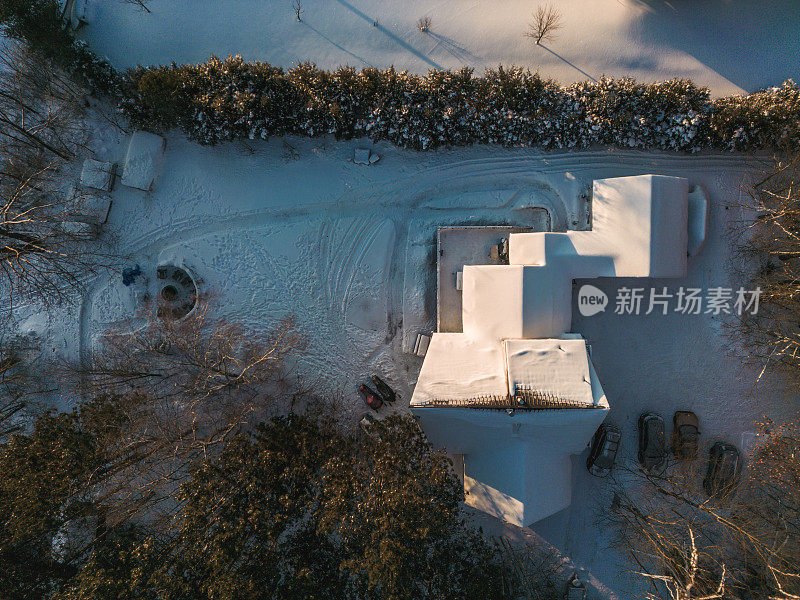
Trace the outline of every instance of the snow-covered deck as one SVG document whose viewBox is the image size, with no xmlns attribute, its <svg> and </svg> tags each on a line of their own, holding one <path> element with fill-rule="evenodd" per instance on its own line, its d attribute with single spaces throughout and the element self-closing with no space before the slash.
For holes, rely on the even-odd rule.
<svg viewBox="0 0 800 600">
<path fill-rule="evenodd" d="M 463 271 L 465 265 L 501 265 L 499 258 L 492 258 L 489 248 L 504 239 L 507 244 L 510 233 L 523 233 L 531 228 L 507 226 L 463 226 L 459 227 L 442 227 L 437 231 L 437 332 L 463 332 L 462 315 L 462 291 L 457 288 L 457 274 Z M 546 209 L 539 209 L 544 213 L 542 221 L 549 221 Z"/>
</svg>

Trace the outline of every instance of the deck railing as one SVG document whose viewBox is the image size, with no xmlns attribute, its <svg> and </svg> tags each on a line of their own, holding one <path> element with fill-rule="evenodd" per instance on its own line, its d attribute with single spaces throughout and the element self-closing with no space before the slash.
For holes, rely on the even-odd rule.
<svg viewBox="0 0 800 600">
<path fill-rule="evenodd" d="M 434 399 L 414 406 L 417 407 L 460 407 L 482 409 L 528 410 L 576 409 L 599 408 L 597 404 L 589 404 L 573 400 L 562 398 L 551 393 L 531 390 L 518 389 L 516 395 L 485 395 L 472 398 L 448 399 Z"/>
</svg>

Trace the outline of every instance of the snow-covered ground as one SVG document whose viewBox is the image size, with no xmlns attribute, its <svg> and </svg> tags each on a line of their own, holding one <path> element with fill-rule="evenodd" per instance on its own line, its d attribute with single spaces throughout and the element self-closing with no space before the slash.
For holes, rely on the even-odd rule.
<svg viewBox="0 0 800 600">
<path fill-rule="evenodd" d="M 739 287 L 728 226 L 738 215 L 739 186 L 753 159 L 739 156 L 682 156 L 600 150 L 580 153 L 546 154 L 530 150 L 477 147 L 420 154 L 362 141 L 336 142 L 329 139 L 288 139 L 202 147 L 170 134 L 162 167 L 150 193 L 116 186 L 108 226 L 130 266 L 137 264 L 152 277 L 156 265 L 166 262 L 184 263 L 202 280 L 202 289 L 217 297 L 220 312 L 255 325 L 267 325 L 291 314 L 310 344 L 296 367 L 298 374 L 341 399 L 344 414 L 356 419 L 365 409 L 353 390 L 357 383 L 377 371 L 401 390 L 404 411 L 421 361 L 403 351 L 403 337 L 433 326 L 436 272 L 433 252 L 436 228 L 444 224 L 491 224 L 541 226 L 540 214 L 530 208 L 547 207 L 557 228 L 580 226 L 586 210 L 581 195 L 593 179 L 643 173 L 679 175 L 704 188 L 711 200 L 710 237 L 699 256 L 691 258 L 686 280 L 647 281 L 644 286 Z M 756 373 L 735 358 L 732 341 L 714 315 L 617 315 L 610 311 L 584 318 L 574 309 L 574 329 L 591 341 L 596 368 L 612 407 L 610 418 L 624 429 L 622 460 L 635 458 L 635 421 L 641 412 L 654 409 L 668 420 L 675 409 L 692 409 L 699 415 L 705 439 L 723 437 L 738 444 L 757 417 L 790 418 L 798 412 L 795 396 L 780 382 L 768 379 L 755 386 Z M 607 597 L 626 598 L 631 582 L 621 557 L 607 546 L 612 537 L 596 525 L 597 509 L 610 503 L 608 482 L 591 478 L 582 466 L 584 456 L 575 458 L 572 507 L 533 527 L 539 534 L 591 573 Z M 52 353 L 69 355 L 91 351 L 91 339 L 109 323 L 132 314 L 130 288 L 123 287 L 119 272 L 92 282 L 79 308 L 47 319 L 29 307 L 19 308 L 19 320 L 48 340 Z M 122 161 L 128 137 L 106 126 L 97 130 L 94 142 L 97 159 Z M 360 166 L 351 161 L 355 147 L 370 145 L 382 158 L 376 165 Z M 593 281 L 613 299 L 623 280 Z"/>
<path fill-rule="evenodd" d="M 296 365 L 297 375 L 340 400 L 345 415 L 356 419 L 365 409 L 353 390 L 359 381 L 378 371 L 402 393 L 398 410 L 405 410 L 422 360 L 407 353 L 417 333 L 435 326 L 435 234 L 438 226 L 478 224 L 542 227 L 540 208 L 547 208 L 554 230 L 585 227 L 588 207 L 582 197 L 594 179 L 648 173 L 682 176 L 703 187 L 711 201 L 709 240 L 683 280 L 648 281 L 639 287 L 739 287 L 728 225 L 739 216 L 734 205 L 753 159 L 736 155 L 678 155 L 613 151 L 549 154 L 527 149 L 476 147 L 417 153 L 367 141 L 336 142 L 328 138 L 236 142 L 201 148 L 177 133 L 168 135 L 165 155 L 150 193 L 116 185 L 107 230 L 129 266 L 137 265 L 152 279 L 157 265 L 167 262 L 186 264 L 217 303 L 219 312 L 253 325 L 267 326 L 290 314 L 309 344 Z M 119 0 L 88 0 L 89 22 L 80 35 L 118 66 L 206 60 L 209 55 L 236 53 L 286 66 L 309 59 L 324 67 L 390 65 L 422 73 L 432 67 L 474 66 L 478 72 L 501 63 L 528 66 L 565 83 L 602 74 L 634 76 L 646 81 L 688 76 L 720 95 L 755 89 L 796 75 L 800 4 L 759 1 L 563 0 L 556 2 L 566 23 L 556 40 L 539 48 L 522 35 L 534 4 L 526 1 L 482 2 L 475 0 L 306 0 L 302 22 L 297 23 L 288 0 L 151 0 L 149 14 Z M 782 382 L 768 378 L 755 385 L 757 372 L 737 361 L 735 347 L 718 317 L 711 315 L 617 315 L 610 311 L 585 318 L 573 310 L 573 329 L 591 341 L 593 360 L 612 409 L 609 418 L 624 429 L 621 460 L 635 460 L 635 423 L 641 411 L 655 410 L 668 421 L 676 408 L 696 411 L 706 440 L 721 437 L 739 444 L 757 417 L 790 418 L 800 410 L 796 397 Z M 637 583 L 596 516 L 610 501 L 609 483 L 587 475 L 582 456 L 574 459 L 572 507 L 534 526 L 535 532 L 590 572 L 599 597 L 629 599 Z M 132 315 L 135 299 L 117 271 L 90 282 L 79 303 L 49 313 L 31 305 L 15 307 L 16 329 L 41 340 L 45 356 L 72 357 L 91 352 L 94 338 L 111 322 Z M 123 163 L 129 137 L 91 109 L 93 158 Z M 351 159 L 357 147 L 369 147 L 382 158 L 375 166 L 356 165 Z M 481 519 L 485 530 L 520 538 L 534 533 Z M 612 298 L 624 280 L 592 281 Z M 426 14 L 433 20 L 430 33 L 417 31 L 415 21 Z M 81 165 L 75 163 L 66 178 L 76 182 Z"/>
<path fill-rule="evenodd" d="M 552 3 L 563 14 L 563 29 L 539 48 L 525 35 L 536 2 L 528 0 L 302 0 L 302 22 L 297 21 L 290 0 L 148 0 L 149 13 L 121 0 L 87 0 L 88 24 L 80 31 L 83 38 L 99 53 L 108 57 L 116 67 L 205 61 L 211 53 L 221 57 L 237 53 L 249 60 L 263 60 L 286 68 L 308 59 L 327 69 L 343 65 L 389 67 L 424 73 L 431 68 L 473 67 L 478 74 L 501 63 L 528 67 L 565 84 L 578 80 L 597 79 L 602 75 L 634 77 L 643 81 L 658 81 L 675 77 L 688 78 L 711 89 L 714 95 L 727 95 L 774 85 L 798 74 L 800 3 L 763 0 L 706 0 L 699 2 L 656 0 L 558 0 Z M 415 23 L 424 15 L 432 18 L 429 32 L 420 32 Z"/>
</svg>

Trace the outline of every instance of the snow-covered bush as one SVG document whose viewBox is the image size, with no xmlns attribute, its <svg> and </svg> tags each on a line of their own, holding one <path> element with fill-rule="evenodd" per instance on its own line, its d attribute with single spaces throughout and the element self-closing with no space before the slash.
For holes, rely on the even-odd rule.
<svg viewBox="0 0 800 600">
<path fill-rule="evenodd" d="M 309 136 L 332 134 L 338 138 L 367 137 L 388 140 L 401 147 L 423 150 L 437 147 L 486 143 L 554 149 L 583 148 L 601 144 L 627 148 L 693 152 L 705 148 L 744 150 L 800 143 L 800 91 L 793 81 L 755 94 L 711 100 L 708 90 L 683 79 L 645 85 L 630 79 L 603 78 L 597 82 L 581 82 L 565 87 L 522 68 L 496 68 L 477 78 L 468 67 L 457 71 L 432 69 L 425 77 L 394 70 L 340 68 L 335 71 L 321 70 L 307 62 L 287 71 L 261 62 L 246 62 L 239 55 L 224 60 L 214 57 L 202 64 L 140 68 L 127 72 L 122 101 L 125 112 L 136 127 L 161 130 L 180 126 L 191 138 L 207 144 L 238 138 L 261 138 L 287 134 Z"/>
<path fill-rule="evenodd" d="M 777 147 L 792 150 L 800 149 L 800 87 L 790 79 L 780 86 L 771 88 L 745 96 L 733 96 L 716 100 L 714 104 L 715 108 L 709 120 L 710 135 L 721 143 L 725 148 L 741 150 L 752 148 Z"/>
<path fill-rule="evenodd" d="M 628 78 L 575 83 L 566 88 L 519 67 L 490 69 L 477 78 L 469 67 L 457 71 L 431 70 L 425 77 L 394 70 L 340 68 L 326 72 L 307 62 L 288 70 L 259 62 L 245 62 L 241 56 L 211 59 L 202 64 L 138 68 L 121 75 L 63 27 L 56 0 L 4 0 L 0 5 L 0 24 L 9 36 L 24 41 L 33 49 L 82 79 L 92 91 L 116 98 L 134 126 L 157 131 L 178 127 L 204 145 L 237 138 L 261 138 L 288 134 L 306 136 L 332 134 L 339 138 L 366 137 L 388 140 L 401 147 L 423 150 L 448 145 L 483 143 L 556 149 L 583 148 L 601 144 L 627 148 L 693 152 L 705 148 L 744 150 L 764 148 L 797 148 L 800 144 L 800 89 L 793 81 L 748 95 L 711 100 L 708 90 L 683 79 L 645 85 Z"/>
</svg>

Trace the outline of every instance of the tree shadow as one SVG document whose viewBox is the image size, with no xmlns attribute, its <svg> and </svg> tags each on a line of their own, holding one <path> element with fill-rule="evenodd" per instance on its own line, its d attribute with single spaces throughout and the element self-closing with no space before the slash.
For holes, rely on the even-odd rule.
<svg viewBox="0 0 800 600">
<path fill-rule="evenodd" d="M 751 91 L 777 84 L 788 78 L 800 76 L 800 1 L 777 2 L 766 0 L 706 0 L 702 2 L 691 0 L 629 0 L 646 10 L 633 33 L 644 42 L 681 51 L 693 57 L 738 87 Z"/>
<path fill-rule="evenodd" d="M 569 66 L 576 70 L 584 76 L 590 80 L 594 82 L 598 82 L 598 80 L 565 58 L 555 52 L 543 44 L 541 42 L 538 46 L 549 52 Z"/>
<path fill-rule="evenodd" d="M 311 30 L 337 48 L 356 59 L 367 66 L 373 66 L 371 63 L 362 57 L 352 52 L 332 39 L 303 19 L 302 23 Z"/>
<path fill-rule="evenodd" d="M 423 53 L 412 46 L 397 35 L 378 23 L 378 21 L 369 17 L 369 16 L 349 3 L 345 0 L 335 0 L 340 4 L 349 10 L 388 37 L 405 50 L 409 52 L 433 68 L 442 70 L 442 67 Z"/>
<path fill-rule="evenodd" d="M 473 66 L 477 63 L 486 68 L 486 66 L 482 58 L 472 53 L 464 47 L 459 45 L 456 41 L 452 39 L 434 32 L 429 31 L 426 33 L 438 42 L 431 50 L 431 53 L 440 46 L 457 60 L 462 63 Z"/>
</svg>

